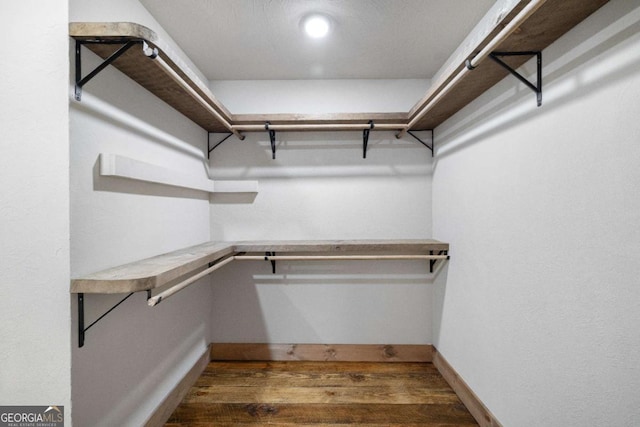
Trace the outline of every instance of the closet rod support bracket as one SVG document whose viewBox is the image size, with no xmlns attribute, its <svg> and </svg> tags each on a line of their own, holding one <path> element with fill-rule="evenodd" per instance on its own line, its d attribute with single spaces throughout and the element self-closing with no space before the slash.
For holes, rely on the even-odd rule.
<svg viewBox="0 0 640 427">
<path fill-rule="evenodd" d="M 207 154 L 207 158 L 210 159 L 211 152 L 233 135 L 233 133 L 229 133 L 221 140 L 215 144 L 216 145 L 211 146 L 210 137 L 212 134 L 216 134 L 213 132 L 209 132 L 207 136 L 207 146 L 208 150 Z"/>
<path fill-rule="evenodd" d="M 84 77 L 82 77 L 82 45 L 91 43 L 114 44 L 113 42 L 101 41 L 84 41 L 76 40 L 75 51 L 75 86 L 74 97 L 77 101 L 81 101 L 83 86 L 92 79 L 105 68 L 121 56 L 134 45 L 143 43 L 139 41 L 129 41 L 122 46 L 99 64 L 95 69 L 90 72 Z M 121 44 L 119 41 L 117 44 Z"/>
<path fill-rule="evenodd" d="M 429 261 L 430 265 L 430 273 L 433 273 L 435 268 L 436 264 L 438 261 L 436 258 L 435 260 L 431 260 Z M 442 250 L 436 255 L 446 255 L 446 260 L 448 260 L 451 258 L 450 257 L 447 250 Z M 433 251 L 430 251 L 430 255 L 434 255 Z"/>
<path fill-rule="evenodd" d="M 267 131 L 269 135 L 272 154 L 272 159 L 276 159 L 276 133 L 274 129 L 270 129 L 270 127 L 271 123 L 267 121 L 265 124 L 265 128 Z"/>
<path fill-rule="evenodd" d="M 265 252 L 265 260 L 269 260 L 271 264 L 272 270 L 272 274 L 275 274 L 276 272 L 276 260 L 272 259 L 270 261 L 269 257 L 273 256 L 275 257 L 276 256 L 276 252 Z"/>
<path fill-rule="evenodd" d="M 370 132 L 375 126 L 373 120 L 369 120 L 368 125 L 369 123 L 369 128 L 367 128 L 363 129 L 363 159 L 366 159 L 367 149 Z"/>
<path fill-rule="evenodd" d="M 434 157 L 434 148 L 435 144 L 434 135 L 434 130 L 432 129 L 428 129 L 431 133 L 431 145 L 429 145 L 411 131 L 408 130 L 407 133 L 427 148 L 431 151 L 431 157 Z"/>
<path fill-rule="evenodd" d="M 94 321 L 89 326 L 85 327 L 84 298 L 84 293 L 78 293 L 77 301 L 78 315 L 78 345 L 81 349 L 84 345 L 86 333 L 90 328 L 96 324 L 105 317 L 126 300 L 134 294 L 134 292 L 131 292 L 108 310 Z"/>
<path fill-rule="evenodd" d="M 541 51 L 522 51 L 520 52 L 493 52 L 489 54 L 489 57 L 515 77 L 536 93 L 537 106 L 540 107 L 542 104 L 542 55 Z M 536 56 L 537 69 L 536 84 L 532 83 L 516 70 L 503 61 L 501 58 L 508 56 Z"/>
</svg>

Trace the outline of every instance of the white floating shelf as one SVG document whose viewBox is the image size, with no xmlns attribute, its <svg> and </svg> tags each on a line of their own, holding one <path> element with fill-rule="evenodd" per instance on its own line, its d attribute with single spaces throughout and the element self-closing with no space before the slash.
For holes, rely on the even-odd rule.
<svg viewBox="0 0 640 427">
<path fill-rule="evenodd" d="M 123 156 L 106 153 L 100 153 L 100 176 L 112 176 L 182 188 L 190 189 L 212 193 L 258 193 L 258 181 L 217 181 L 206 178 L 200 178 L 185 174 L 181 172 L 137 160 Z"/>
</svg>

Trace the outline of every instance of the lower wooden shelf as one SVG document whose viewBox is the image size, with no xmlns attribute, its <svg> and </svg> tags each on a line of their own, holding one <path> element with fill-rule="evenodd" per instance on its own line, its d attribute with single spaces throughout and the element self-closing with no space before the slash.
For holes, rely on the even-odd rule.
<svg viewBox="0 0 640 427">
<path fill-rule="evenodd" d="M 281 259 L 299 259 L 303 260 L 326 259 L 423 259 L 436 261 L 447 257 L 448 244 L 434 240 L 408 240 L 335 240 L 305 241 L 280 241 L 210 242 L 119 266 L 74 279 L 71 283 L 71 293 L 91 293 L 106 294 L 148 291 L 170 284 L 178 279 L 197 274 L 205 267 L 209 267 L 229 257 L 236 257 L 240 260 L 259 254 L 259 258 L 274 261 Z"/>
<path fill-rule="evenodd" d="M 341 241 L 265 241 L 243 242 L 210 242 L 134 262 L 74 279 L 71 283 L 71 293 L 77 294 L 78 302 L 78 339 L 79 347 L 83 347 L 87 330 L 93 326 L 136 292 L 147 291 L 147 305 L 154 306 L 200 279 L 231 262 L 238 260 L 270 260 L 275 273 L 275 261 L 282 260 L 388 260 L 410 259 L 429 260 L 431 272 L 438 261 L 449 259 L 448 253 L 449 245 L 435 240 L 355 240 Z M 84 293 L 99 294 L 127 293 L 127 295 L 96 320 L 85 327 Z M 161 287 L 165 288 L 153 296 L 151 291 Z"/>
<path fill-rule="evenodd" d="M 151 290 L 166 285 L 172 281 L 195 271 L 233 252 L 233 245 L 223 242 L 208 242 L 202 244 L 123 265 L 84 276 L 71 280 L 71 293 L 90 293 L 107 294 L 137 292 Z"/>
</svg>

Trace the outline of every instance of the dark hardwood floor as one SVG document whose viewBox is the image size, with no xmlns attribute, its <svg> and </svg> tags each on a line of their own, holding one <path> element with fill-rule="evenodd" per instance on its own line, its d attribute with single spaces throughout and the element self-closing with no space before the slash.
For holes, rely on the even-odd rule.
<svg viewBox="0 0 640 427">
<path fill-rule="evenodd" d="M 372 426 L 472 426 L 477 423 L 436 369 L 431 363 L 294 362 L 211 362 L 169 420 L 165 427 L 202 426 L 334 426 L 349 425 Z"/>
</svg>

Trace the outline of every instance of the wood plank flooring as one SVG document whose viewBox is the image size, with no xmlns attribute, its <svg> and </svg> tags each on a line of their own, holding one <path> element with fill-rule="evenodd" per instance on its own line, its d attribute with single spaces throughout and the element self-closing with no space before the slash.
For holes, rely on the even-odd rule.
<svg viewBox="0 0 640 427">
<path fill-rule="evenodd" d="M 432 363 L 294 362 L 211 362 L 207 368 L 169 419 L 165 427 L 208 426 L 338 426 L 343 425 L 380 426 L 478 426 L 474 419 L 436 369 Z"/>
</svg>

